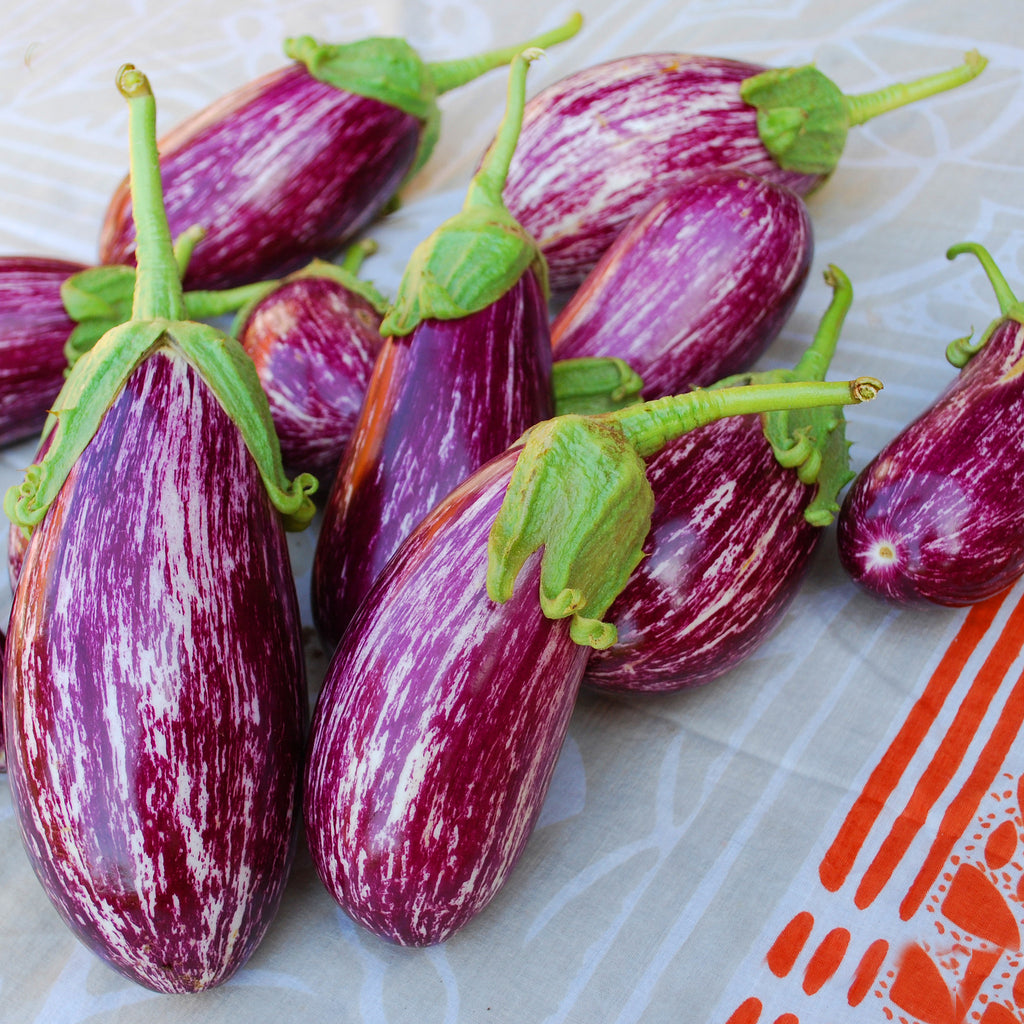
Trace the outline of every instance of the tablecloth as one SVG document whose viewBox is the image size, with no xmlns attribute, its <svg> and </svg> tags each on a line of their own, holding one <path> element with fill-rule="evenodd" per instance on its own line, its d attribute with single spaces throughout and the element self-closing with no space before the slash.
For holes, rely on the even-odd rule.
<svg viewBox="0 0 1024 1024">
<path fill-rule="evenodd" d="M 508 883 L 485 911 L 443 945 L 418 950 L 395 947 L 354 925 L 328 896 L 301 848 L 279 913 L 253 958 L 224 986 L 195 996 L 160 996 L 123 979 L 79 944 L 47 901 L 22 848 L 5 780 L 0 787 L 0 1020 L 26 1024 L 271 1021 L 547 1024 L 781 1024 L 1024 1020 L 1024 763 L 1020 737 L 1024 706 L 1024 586 L 969 609 L 888 605 L 855 588 L 837 562 L 834 527 L 828 527 L 805 583 L 777 631 L 746 662 L 704 687 L 657 698 L 581 693 L 538 827 Z M 107 199 L 127 168 L 126 110 L 112 83 L 118 65 L 133 61 L 153 82 L 161 131 L 240 84 L 283 63 L 282 39 L 302 33 L 339 42 L 374 34 L 403 35 L 428 59 L 443 59 L 512 42 L 553 27 L 579 8 L 585 24 L 576 38 L 552 48 L 529 71 L 530 94 L 587 64 L 649 50 L 707 53 L 780 66 L 813 62 L 850 93 L 954 66 L 975 47 L 990 63 L 975 82 L 852 129 L 838 171 L 808 201 L 816 236 L 814 267 L 798 308 L 761 364 L 789 365 L 808 342 L 830 297 L 821 273 L 831 262 L 851 278 L 855 294 L 831 375 L 873 374 L 886 384 L 878 400 L 847 412 L 855 470 L 938 395 L 957 372 L 943 358 L 947 342 L 985 327 L 998 311 L 991 287 L 973 260 L 946 261 L 947 247 L 968 239 L 986 245 L 1019 295 L 1024 288 L 1024 10 L 1018 0 L 618 0 L 490 5 L 478 0 L 290 0 L 10 1 L 0 15 L 0 252 L 93 261 Z M 364 270 L 385 291 L 396 284 L 412 246 L 459 205 L 468 177 L 502 114 L 506 76 L 496 71 L 443 97 L 441 141 L 397 210 L 374 231 L 381 248 Z M 313 531 L 290 538 L 305 622 Z M 15 482 L 34 452 L 31 444 L 0 450 L 0 490 Z M 312 638 L 306 652 L 315 693 L 327 657 Z M 0 583 L 0 621 L 6 623 L 12 595 Z"/>
</svg>

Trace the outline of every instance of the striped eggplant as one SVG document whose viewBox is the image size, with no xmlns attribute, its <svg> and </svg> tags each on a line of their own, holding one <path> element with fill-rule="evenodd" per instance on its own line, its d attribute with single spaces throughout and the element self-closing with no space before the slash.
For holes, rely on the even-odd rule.
<svg viewBox="0 0 1024 1024">
<path fill-rule="evenodd" d="M 292 62 L 233 91 L 172 130 L 160 143 L 166 208 L 173 233 L 200 222 L 207 231 L 190 264 L 185 284 L 192 289 L 221 289 L 278 276 L 300 267 L 312 258 L 329 256 L 376 218 L 393 199 L 399 189 L 427 160 L 438 137 L 440 116 L 436 97 L 506 63 L 530 42 L 465 59 L 426 64 L 402 38 L 374 38 L 333 46 L 303 36 L 287 40 L 283 49 Z M 101 263 L 130 262 L 136 241 L 127 180 L 116 189 L 106 212 L 100 240 Z M 533 40 L 535 46 L 550 45 L 576 34 L 582 22 L 576 14 L 562 26 Z"/>
<path fill-rule="evenodd" d="M 801 391 L 807 402 L 850 400 L 851 386 L 786 384 L 703 392 L 598 416 L 562 415 L 532 428 L 524 440 L 483 465 L 431 510 L 398 549 L 361 605 L 332 657 L 313 718 L 305 772 L 304 809 L 307 842 L 317 871 L 332 896 L 357 921 L 381 936 L 404 945 L 420 946 L 443 942 L 482 910 L 509 877 L 539 815 L 591 646 L 610 640 L 600 616 L 637 562 L 650 518 L 651 498 L 636 445 L 656 448 L 661 438 L 724 415 L 790 404 Z"/>
<path fill-rule="evenodd" d="M 964 338 L 948 347 L 949 359 L 962 370 L 939 399 L 891 440 L 860 473 L 847 494 L 836 526 L 841 564 L 858 584 L 877 596 L 899 603 L 926 601 L 953 607 L 975 603 L 1009 587 L 1024 573 L 1024 517 L 1018 495 L 1024 483 L 1024 457 L 1020 441 L 1024 423 L 1024 304 L 1016 299 L 994 261 L 982 246 L 968 242 L 949 249 L 950 259 L 966 251 L 976 254 L 996 290 L 1001 312 L 976 344 Z"/>
<path fill-rule="evenodd" d="M 535 95 L 527 106 L 519 154 L 511 167 L 505 193 L 509 209 L 536 239 L 549 262 L 552 290 L 561 293 L 576 288 L 624 226 L 684 175 L 694 169 L 737 167 L 806 195 L 822 184 L 837 164 L 850 127 L 893 108 L 968 81 L 982 71 L 986 61 L 972 51 L 961 68 L 874 93 L 847 97 L 813 66 L 776 69 L 724 58 L 674 53 L 649 53 L 620 58 L 576 72 Z"/>
<path fill-rule="evenodd" d="M 294 274 L 240 313 L 233 332 L 253 361 L 269 403 L 285 466 L 294 471 L 315 474 L 323 485 L 331 481 L 354 427 L 382 340 L 379 331 L 386 303 L 370 284 L 354 276 L 360 259 L 369 249 L 357 243 L 342 266 L 316 261 Z"/>
<path fill-rule="evenodd" d="M 2 716 L 0 716 L 0 772 L 6 773 L 7 768 L 6 751 L 4 741 Z M 4 632 L 0 630 L 0 692 L 2 692 L 3 678 L 3 666 L 5 658 L 5 639 Z"/>
<path fill-rule="evenodd" d="M 552 363 L 545 270 L 534 244 L 504 210 L 500 191 L 521 120 L 528 63 L 541 51 L 528 50 L 512 60 L 506 115 L 494 146 L 469 188 L 463 209 L 421 243 L 412 256 L 393 304 L 380 326 L 385 339 L 370 380 L 364 402 L 325 506 L 312 568 L 312 605 L 315 624 L 324 642 L 333 648 L 379 572 L 407 534 L 440 499 L 485 461 L 504 450 L 532 424 L 553 415 Z"/>
<path fill-rule="evenodd" d="M 824 530 L 838 510 L 836 495 L 851 478 L 840 408 L 724 418 L 674 440 L 648 461 L 648 476 L 656 499 L 645 557 L 608 613 L 619 635 L 616 644 L 592 654 L 584 679 L 588 685 L 610 691 L 665 692 L 706 683 L 740 663 L 768 637 L 795 596 Z M 837 267 L 825 273 L 834 295 L 814 340 L 794 370 L 743 375 L 742 380 L 822 380 L 853 296 L 849 281 Z"/>
<path fill-rule="evenodd" d="M 4 666 L 4 728 L 14 809 L 30 862 L 60 916 L 86 945 L 128 978 L 161 992 L 190 993 L 221 983 L 247 959 L 266 930 L 281 897 L 295 848 L 306 697 L 299 614 L 283 528 L 307 523 L 313 514 L 309 479 L 285 480 L 266 404 L 251 364 L 236 342 L 210 326 L 183 320 L 184 301 L 160 197 L 154 99 L 144 76 L 126 64 L 116 78 L 130 111 L 132 186 L 139 223 L 139 260 L 132 319 L 107 333 L 76 362 L 54 406 L 45 455 L 5 497 L 5 512 L 31 535 L 14 598 Z"/>
<path fill-rule="evenodd" d="M 778 334 L 796 304 L 806 281 L 813 253 L 813 229 L 804 201 L 792 190 L 735 169 L 694 171 L 675 183 L 665 195 L 626 226 L 552 323 L 552 342 L 555 358 L 619 355 L 644 379 L 644 397 L 653 398 L 708 384 L 750 367 Z"/>
</svg>

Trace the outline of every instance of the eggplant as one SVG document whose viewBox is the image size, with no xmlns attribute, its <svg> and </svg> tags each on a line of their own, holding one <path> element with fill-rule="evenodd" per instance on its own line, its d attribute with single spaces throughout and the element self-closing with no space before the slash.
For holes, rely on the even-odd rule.
<svg viewBox="0 0 1024 1024">
<path fill-rule="evenodd" d="M 510 170 L 504 197 L 510 210 L 536 239 L 549 263 L 552 290 L 560 294 L 576 288 L 627 223 L 691 170 L 736 167 L 806 195 L 820 186 L 837 165 L 849 128 L 888 110 L 971 80 L 987 63 L 976 52 L 968 53 L 963 67 L 877 92 L 847 97 L 814 66 L 779 69 L 718 57 L 662 52 L 618 58 L 574 73 L 533 96 L 526 110 L 520 150 Z"/>
<path fill-rule="evenodd" d="M 373 286 L 355 277 L 358 263 L 369 247 L 356 244 L 342 266 L 316 261 L 288 278 L 241 312 L 233 332 L 253 361 L 268 399 L 285 466 L 292 471 L 312 473 L 324 486 L 331 481 L 355 425 L 382 341 L 379 331 L 386 303 Z"/>
<path fill-rule="evenodd" d="M 4 667 L 4 728 L 14 810 L 29 861 L 58 913 L 82 942 L 127 978 L 161 992 L 193 993 L 221 983 L 247 959 L 267 929 L 283 892 L 297 841 L 298 794 L 307 703 L 299 613 L 283 528 L 306 525 L 315 511 L 310 495 L 316 481 L 284 478 L 267 405 L 251 363 L 236 342 L 211 326 L 183 320 L 185 304 L 161 201 L 153 96 L 144 74 L 125 64 L 116 81 L 129 106 L 132 187 L 139 224 L 139 265 L 131 320 L 109 331 L 75 363 L 45 428 L 47 452 L 5 496 L 4 511 L 31 535 L 14 597 Z"/>
<path fill-rule="evenodd" d="M 6 773 L 7 769 L 6 751 L 4 743 L 2 717 L 0 717 L 0 772 Z M 0 631 L 0 690 L 2 690 L 3 680 L 3 669 L 5 649 L 5 636 L 3 631 Z"/>
<path fill-rule="evenodd" d="M 780 332 L 802 293 L 813 257 L 813 229 L 805 203 L 793 190 L 735 169 L 692 171 L 626 226 L 552 323 L 552 346 L 556 358 L 619 355 L 643 379 L 645 398 L 674 394 L 693 386 L 702 386 L 749 368 Z"/>
<path fill-rule="evenodd" d="M 617 643 L 591 655 L 584 681 L 590 687 L 617 692 L 669 692 L 710 682 L 744 660 L 769 636 L 795 596 L 826 527 L 833 521 L 839 492 L 851 478 L 843 416 L 839 407 L 724 418 L 677 438 L 648 460 L 647 474 L 656 500 L 644 558 L 608 613 L 617 631 Z M 714 386 L 782 380 L 823 380 L 853 295 L 847 275 L 833 265 L 825 274 L 834 294 L 812 344 L 793 370 L 743 374 Z"/>
<path fill-rule="evenodd" d="M 562 26 L 532 41 L 461 60 L 426 64 L 402 38 L 371 38 L 340 45 L 321 44 L 306 35 L 286 40 L 283 49 L 292 62 L 237 89 L 173 129 L 160 143 L 166 208 L 173 233 L 200 222 L 206 230 L 185 276 L 188 289 L 217 290 L 284 275 L 318 257 L 329 257 L 374 220 L 429 157 L 438 136 L 441 117 L 436 97 L 506 63 L 526 45 L 550 46 L 577 33 L 582 21 L 576 14 Z M 127 179 L 114 192 L 104 217 L 99 250 L 102 263 L 130 263 L 136 242 Z"/>
<path fill-rule="evenodd" d="M 949 360 L 961 370 L 942 396 L 889 441 L 858 475 L 846 496 L 837 523 L 837 543 L 841 564 L 856 583 L 875 596 L 900 604 L 929 602 L 952 607 L 977 603 L 1010 587 L 1024 572 L 1024 519 L 1018 498 L 1024 475 L 1020 438 L 1024 425 L 1024 304 L 1016 299 L 988 252 L 978 243 L 966 242 L 948 250 L 950 259 L 967 251 L 978 256 L 996 292 L 1001 312 L 976 343 L 961 338 L 948 348 Z"/>
<path fill-rule="evenodd" d="M 326 646 L 333 648 L 381 569 L 413 527 L 443 497 L 480 465 L 509 446 L 527 427 L 553 414 L 552 362 L 545 269 L 533 243 L 503 209 L 501 189 L 521 119 L 528 63 L 541 51 L 527 50 L 511 62 L 507 110 L 495 144 L 469 187 L 463 209 L 419 244 L 411 257 L 394 302 L 380 326 L 385 339 L 373 369 L 362 408 L 326 502 L 312 566 L 312 603 L 314 622 Z"/>
<path fill-rule="evenodd" d="M 652 504 L 640 451 L 655 450 L 669 436 L 724 415 L 794 404 L 856 400 L 849 382 L 826 385 L 783 384 L 698 392 L 596 416 L 563 415 L 533 426 L 523 439 L 479 468 L 436 505 L 404 541 L 360 605 L 330 662 L 312 720 L 306 763 L 303 805 L 307 844 L 319 876 L 332 896 L 352 918 L 383 938 L 411 947 L 443 943 L 484 908 L 509 877 L 538 818 L 591 647 L 612 640 L 600 617 L 639 560 Z"/>
</svg>

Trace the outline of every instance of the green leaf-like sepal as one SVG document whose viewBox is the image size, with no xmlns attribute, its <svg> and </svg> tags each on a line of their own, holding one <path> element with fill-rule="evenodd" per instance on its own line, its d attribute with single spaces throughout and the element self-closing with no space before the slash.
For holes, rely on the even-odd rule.
<svg viewBox="0 0 1024 1024">
<path fill-rule="evenodd" d="M 572 413 L 586 415 L 601 413 L 640 403 L 643 384 L 639 375 L 622 359 L 615 357 L 581 357 L 571 359 L 555 360 L 552 375 L 556 415 Z"/>
<path fill-rule="evenodd" d="M 66 313 L 77 324 L 65 344 L 65 354 L 70 367 L 110 328 L 128 321 L 131 317 L 136 276 L 134 268 L 121 265 L 91 267 L 70 276 L 61 284 L 61 297 Z"/>
<path fill-rule="evenodd" d="M 490 532 L 487 589 L 493 601 L 504 602 L 511 596 L 517 576 L 530 555 L 542 547 L 540 602 L 545 615 L 552 618 L 571 616 L 570 633 L 576 642 L 600 649 L 611 645 L 617 638 L 615 626 L 601 620 L 643 556 L 642 544 L 649 531 L 654 502 L 643 461 L 616 422 L 568 414 L 542 423 L 528 431 L 502 506 Z"/>
</svg>

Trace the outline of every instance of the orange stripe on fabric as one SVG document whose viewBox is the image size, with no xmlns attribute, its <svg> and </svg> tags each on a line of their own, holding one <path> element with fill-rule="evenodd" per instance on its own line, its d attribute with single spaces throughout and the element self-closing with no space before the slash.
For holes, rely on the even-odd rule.
<svg viewBox="0 0 1024 1024">
<path fill-rule="evenodd" d="M 855 972 L 855 976 L 848 992 L 848 1004 L 852 1007 L 857 1006 L 865 998 L 875 980 L 889 950 L 889 945 L 886 940 L 880 939 L 873 942 L 867 949 L 861 959 Z"/>
<path fill-rule="evenodd" d="M 814 922 L 813 916 L 808 911 L 802 911 L 796 915 L 784 928 L 772 946 L 766 957 L 769 968 L 778 978 L 788 975 L 811 933 Z"/>
<path fill-rule="evenodd" d="M 831 930 L 825 937 L 812 955 L 805 970 L 803 988 L 808 995 L 814 995 L 833 976 L 842 962 L 848 948 L 851 934 L 846 928 L 838 927 Z"/>
<path fill-rule="evenodd" d="M 938 712 L 971 656 L 990 627 L 1006 595 L 1002 594 L 972 607 L 922 693 L 852 807 L 819 867 L 819 876 L 826 889 L 836 892 L 846 880 L 867 836 L 934 721 Z"/>
<path fill-rule="evenodd" d="M 900 906 L 900 918 L 908 920 L 920 905 L 938 875 L 955 844 L 968 827 L 986 793 L 993 783 L 1024 723 L 1024 674 L 1016 682 L 972 772 L 942 818 L 937 835 L 923 865 Z M 1024 642 L 1024 636 L 1017 636 L 1016 643 L 1018 651 Z"/>
<path fill-rule="evenodd" d="M 887 883 L 938 799 L 953 779 L 993 699 L 1024 643 L 1024 601 L 1020 601 L 1013 610 L 990 653 L 973 681 L 950 726 L 917 784 L 905 808 L 900 814 L 862 878 L 854 898 L 855 904 L 862 909 L 870 905 Z M 961 831 L 950 838 L 950 846 L 961 835 Z M 964 810 L 962 802 L 957 809 Z"/>
<path fill-rule="evenodd" d="M 746 1000 L 735 1010 L 726 1023 L 727 1024 L 758 1024 L 763 1007 L 759 999 L 751 997 Z"/>
</svg>

